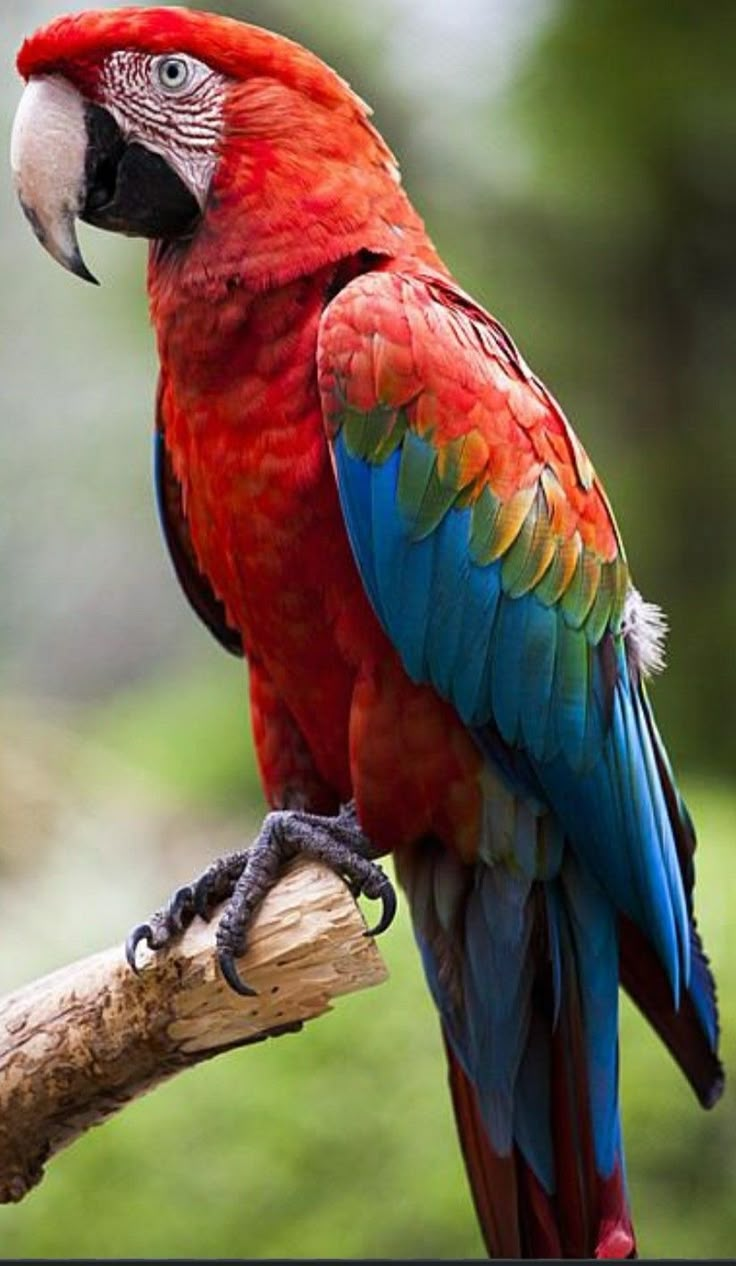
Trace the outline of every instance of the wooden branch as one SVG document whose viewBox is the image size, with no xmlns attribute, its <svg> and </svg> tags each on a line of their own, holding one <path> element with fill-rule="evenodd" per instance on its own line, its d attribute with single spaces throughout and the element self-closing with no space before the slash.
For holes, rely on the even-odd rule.
<svg viewBox="0 0 736 1266">
<path fill-rule="evenodd" d="M 119 946 L 87 958 L 34 982 L 0 1001 L 0 1204 L 20 1200 L 42 1178 L 44 1162 L 78 1136 L 166 1078 L 226 1050 L 300 1028 L 302 1023 L 329 1010 L 331 998 L 382 982 L 388 974 L 372 939 L 365 937 L 362 917 L 345 884 L 325 867 L 298 860 L 263 902 L 250 931 L 248 950 L 241 963 L 242 974 L 259 993 L 255 998 L 240 998 L 224 984 L 216 965 L 213 946 L 217 915 L 209 925 L 197 920 L 175 945 L 156 956 L 140 947 L 141 977 L 133 976 Z"/>
</svg>

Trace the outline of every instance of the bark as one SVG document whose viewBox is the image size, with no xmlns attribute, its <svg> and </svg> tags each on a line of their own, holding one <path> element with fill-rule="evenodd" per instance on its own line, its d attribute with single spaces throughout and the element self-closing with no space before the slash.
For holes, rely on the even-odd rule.
<svg viewBox="0 0 736 1266">
<path fill-rule="evenodd" d="M 120 946 L 88 957 L 28 985 L 0 1001 L 0 1203 L 19 1201 L 42 1177 L 45 1162 L 76 1137 L 164 1079 L 223 1051 L 299 1029 L 303 1022 L 328 1011 L 333 997 L 381 983 L 388 975 L 373 941 L 364 936 L 365 923 L 345 884 L 323 866 L 297 860 L 263 902 L 250 931 L 248 949 L 240 964 L 243 976 L 258 990 L 257 998 L 239 998 L 221 979 L 214 956 L 216 917 L 208 925 L 199 920 L 171 947 L 155 956 L 139 946 L 140 977 L 130 972 Z"/>
</svg>

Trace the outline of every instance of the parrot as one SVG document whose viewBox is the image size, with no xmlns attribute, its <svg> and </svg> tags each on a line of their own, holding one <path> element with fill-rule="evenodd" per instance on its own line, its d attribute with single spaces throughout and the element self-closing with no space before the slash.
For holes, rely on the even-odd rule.
<svg viewBox="0 0 736 1266">
<path fill-rule="evenodd" d="M 614 514 L 590 459 L 562 409 L 497 319 L 461 287 L 441 258 L 402 184 L 398 163 L 361 98 L 315 54 L 283 36 L 225 16 L 174 7 L 128 7 L 63 15 L 25 39 L 16 61 L 24 86 L 13 127 L 10 164 L 21 205 L 39 242 L 66 270 L 94 282 L 79 247 L 75 222 L 148 240 L 147 291 L 159 362 L 155 417 L 155 488 L 164 539 L 185 597 L 221 646 L 247 664 L 252 731 L 268 813 L 254 846 L 218 860 L 130 934 L 129 961 L 141 939 L 157 950 L 224 901 L 215 950 L 225 979 L 240 993 L 253 992 L 235 968 L 254 912 L 287 863 L 299 854 L 322 860 L 360 893 L 382 902 L 375 935 L 393 919 L 397 895 L 379 860 L 389 855 L 407 901 L 427 986 L 437 1010 L 459 1138 L 480 1228 L 490 1257 L 625 1258 L 636 1255 L 619 1108 L 618 1000 L 622 986 L 659 1035 L 704 1107 L 714 1106 L 724 1088 L 715 987 L 693 906 L 695 832 L 654 717 L 648 681 L 663 665 L 665 617 L 635 588 Z"/>
</svg>

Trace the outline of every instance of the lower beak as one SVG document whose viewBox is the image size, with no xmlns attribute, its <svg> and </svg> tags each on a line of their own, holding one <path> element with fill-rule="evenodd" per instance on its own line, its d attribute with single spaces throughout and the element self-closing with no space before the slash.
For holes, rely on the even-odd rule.
<svg viewBox="0 0 736 1266">
<path fill-rule="evenodd" d="M 88 102 L 60 75 L 30 77 L 16 114 L 11 141 L 11 164 L 21 205 L 39 241 L 60 264 L 85 280 L 96 281 L 82 259 L 76 235 L 77 218 L 111 231 L 149 238 L 179 238 L 191 235 L 202 213 L 198 200 L 165 159 L 137 142 L 126 140 L 112 115 L 106 109 Z"/>
</svg>

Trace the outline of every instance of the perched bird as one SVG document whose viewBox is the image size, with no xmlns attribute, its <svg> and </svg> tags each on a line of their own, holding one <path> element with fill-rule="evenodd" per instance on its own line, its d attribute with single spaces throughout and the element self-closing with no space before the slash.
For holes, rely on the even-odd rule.
<svg viewBox="0 0 736 1266">
<path fill-rule="evenodd" d="M 129 8 L 62 16 L 24 42 L 17 65 L 27 83 L 12 133 L 12 162 L 18 194 L 38 239 L 62 265 L 91 280 L 78 248 L 74 220 L 151 239 L 147 286 L 161 365 L 156 414 L 156 481 L 162 523 L 176 572 L 193 607 L 228 651 L 247 657 L 255 745 L 271 812 L 254 850 L 219 861 L 132 935 L 157 947 L 224 895 L 230 900 L 217 933 L 221 966 L 234 987 L 247 991 L 234 966 L 253 909 L 285 860 L 299 850 L 327 860 L 358 889 L 383 899 L 382 927 L 393 914 L 393 890 L 373 858 L 391 850 L 410 905 L 427 981 L 440 1015 L 461 1142 L 487 1250 L 499 1256 L 627 1257 L 636 1253 L 626 1188 L 618 1103 L 618 989 L 620 981 L 663 1039 L 706 1108 L 722 1091 L 715 990 L 692 915 L 694 833 L 654 720 L 645 682 L 662 658 L 662 617 L 633 587 L 620 535 L 602 486 L 562 411 L 501 326 L 450 276 L 402 187 L 396 161 L 348 85 L 310 52 L 267 31 L 200 11 Z"/>
</svg>

